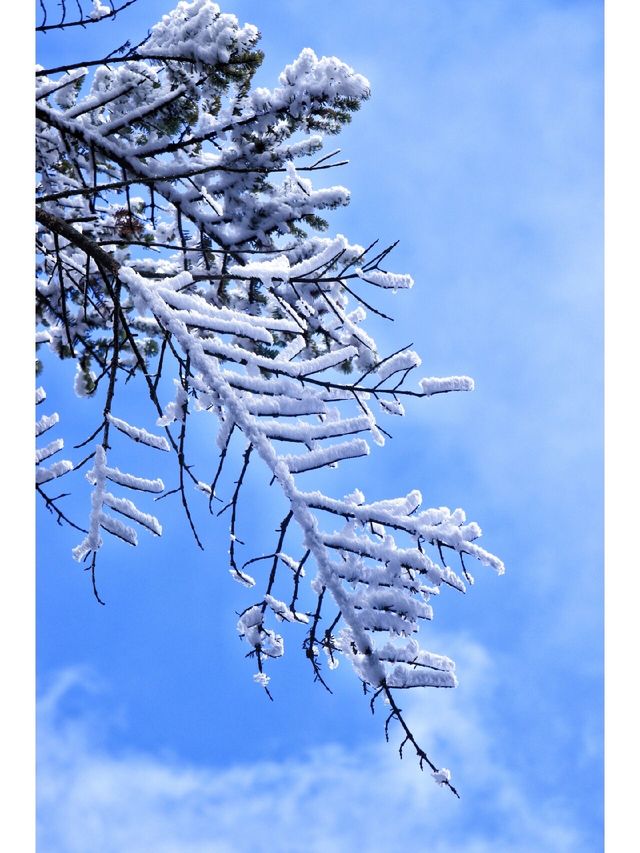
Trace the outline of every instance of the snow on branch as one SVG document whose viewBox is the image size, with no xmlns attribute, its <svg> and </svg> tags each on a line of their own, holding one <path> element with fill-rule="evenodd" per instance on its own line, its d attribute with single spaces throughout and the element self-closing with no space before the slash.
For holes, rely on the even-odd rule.
<svg viewBox="0 0 640 853">
<path fill-rule="evenodd" d="M 40 464 L 64 448 L 64 439 L 57 437 L 44 446 L 36 448 L 35 458 L 36 464 L 36 485 L 39 489 L 43 484 L 59 478 L 73 469 L 73 464 L 68 460 L 59 460 L 48 466 Z M 57 425 L 60 420 L 58 412 L 54 412 L 50 415 L 43 414 L 36 422 L 35 433 L 37 438 Z M 42 387 L 37 387 L 35 397 L 35 405 L 40 405 L 46 398 L 46 393 Z M 52 508 L 53 504 L 45 495 L 49 508 Z M 57 508 L 58 520 L 62 517 Z"/>
<path fill-rule="evenodd" d="M 111 481 L 122 486 L 133 490 L 159 492 L 165 488 L 161 480 L 151 480 L 124 473 L 107 465 L 106 453 L 102 445 L 97 445 L 94 452 L 94 465 L 87 473 L 87 479 L 94 486 L 91 502 L 92 507 L 89 522 L 89 533 L 73 550 L 74 559 L 82 562 L 91 554 L 96 554 L 103 545 L 100 529 L 105 530 L 133 547 L 138 544 L 136 531 L 120 519 L 105 513 L 104 506 L 108 507 L 145 528 L 156 535 L 161 535 L 162 528 L 157 518 L 139 510 L 130 499 L 116 497 L 107 491 L 107 481 Z"/>
<path fill-rule="evenodd" d="M 211 513 L 229 518 L 229 572 L 256 596 L 239 617 L 238 629 L 258 670 L 253 679 L 271 695 L 273 680 L 265 670 L 285 654 L 285 625 L 305 632 L 303 647 L 314 678 L 328 688 L 324 669 L 347 659 L 374 702 L 382 697 L 402 735 L 437 782 L 455 791 L 448 770 L 437 768 L 416 741 L 393 692 L 416 687 L 455 688 L 454 662 L 422 647 L 420 639 L 442 589 L 465 593 L 472 580 L 466 560 L 475 559 L 502 574 L 503 562 L 477 544 L 481 529 L 457 509 L 423 507 L 420 492 L 368 502 L 358 488 L 342 499 L 313 488 L 315 474 L 377 453 L 388 437 L 388 416 L 404 416 L 403 400 L 474 389 L 467 376 L 414 379 L 422 360 L 410 345 L 382 354 L 366 325 L 369 315 L 391 319 L 376 303 L 413 286 L 412 276 L 385 270 L 393 246 L 351 244 L 345 236 L 325 237 L 326 211 L 349 202 L 349 191 L 341 185 L 314 187 L 315 172 L 339 165 L 336 151 L 320 156 L 324 135 L 338 133 L 369 95 L 368 81 L 336 57 L 319 57 L 308 47 L 282 72 L 274 88 L 254 87 L 252 78 L 262 59 L 257 28 L 223 12 L 213 0 L 181 0 L 136 48 L 124 45 L 107 58 L 37 71 L 37 342 L 42 368 L 54 358 L 75 360 L 75 393 L 96 412 L 96 430 L 77 445 L 84 458 L 41 465 L 64 447 L 57 437 L 37 449 L 37 487 L 49 510 L 85 534 L 72 554 L 88 564 L 96 598 L 96 561 L 105 533 L 136 546 L 138 527 L 160 537 L 161 522 L 128 497 L 111 493 L 112 486 L 155 498 L 177 496 L 197 544 L 201 546 L 189 501 L 203 499 Z M 247 470 L 262 465 L 286 510 L 274 543 L 267 547 L 241 539 Z M 88 530 L 67 519 L 41 484 L 92 463 L 86 477 L 92 485 Z M 162 477 L 124 473 L 117 464 L 121 436 L 131 443 L 172 454 L 176 486 L 165 488 Z M 194 416 L 206 425 L 219 458 L 210 471 L 190 433 Z M 131 383 L 148 403 L 148 418 L 127 412 L 123 385 Z M 99 21 L 123 9 L 96 1 L 82 20 Z M 46 413 L 37 419 L 38 436 L 58 427 L 58 415 Z M 225 503 L 226 471 L 235 465 L 240 471 Z M 40 30 L 63 25 L 43 20 Z M 254 552 L 243 564 L 243 547 Z"/>
<path fill-rule="evenodd" d="M 410 275 L 389 273 L 375 268 L 364 271 L 365 270 L 357 267 L 355 271 L 358 277 L 369 283 L 379 287 L 393 290 L 400 289 L 409 289 L 413 287 L 414 283 L 413 279 Z"/>
<path fill-rule="evenodd" d="M 182 60 L 189 59 L 209 65 L 215 65 L 219 63 L 229 63 L 234 54 L 238 54 L 251 49 L 258 40 L 259 34 L 256 27 L 249 24 L 239 27 L 237 18 L 233 15 L 221 13 L 219 6 L 209 0 L 195 0 L 195 2 L 179 2 L 175 10 L 164 16 L 161 21 L 152 28 L 151 34 L 140 51 L 141 56 L 176 58 Z"/>
<path fill-rule="evenodd" d="M 421 388 L 426 396 L 453 391 L 473 391 L 475 386 L 473 379 L 467 376 L 451 376 L 453 377 L 435 378 L 423 378 L 419 383 Z"/>
<path fill-rule="evenodd" d="M 159 450 L 170 451 L 170 446 L 166 438 L 155 435 L 143 428 L 135 427 L 120 419 L 115 417 L 109 413 L 107 418 L 111 424 L 134 441 L 141 443 Z"/>
</svg>

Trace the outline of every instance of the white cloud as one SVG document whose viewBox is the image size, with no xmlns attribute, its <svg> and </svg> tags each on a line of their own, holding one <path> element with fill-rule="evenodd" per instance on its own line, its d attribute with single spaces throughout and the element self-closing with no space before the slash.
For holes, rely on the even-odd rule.
<svg viewBox="0 0 640 853">
<path fill-rule="evenodd" d="M 246 851 L 337 853 L 356 850 L 383 853 L 407 849 L 428 849 L 437 853 L 481 853 L 492 851 L 572 851 L 598 849 L 587 844 L 569 816 L 547 798 L 534 798 L 509 766 L 510 755 L 502 755 L 489 731 L 488 699 L 494 688 L 491 663 L 482 647 L 460 638 L 448 638 L 447 645 L 452 648 L 465 670 L 461 689 L 402 697 L 416 733 L 434 755 L 463 772 L 453 775 L 464 797 L 459 801 L 420 772 L 411 756 L 401 762 L 394 747 L 383 742 L 352 751 L 340 745 L 320 744 L 305 756 L 281 755 L 277 761 L 245 762 L 226 767 L 200 766 L 133 751 L 113 751 L 101 736 L 110 725 L 103 715 L 70 714 L 64 705 L 86 688 L 86 672 L 65 670 L 39 702 L 39 849 L 51 853 L 188 853 L 242 853 Z"/>
</svg>

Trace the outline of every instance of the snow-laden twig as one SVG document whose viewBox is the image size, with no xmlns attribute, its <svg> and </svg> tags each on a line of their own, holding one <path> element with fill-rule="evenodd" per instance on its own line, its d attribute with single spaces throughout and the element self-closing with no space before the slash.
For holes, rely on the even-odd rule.
<svg viewBox="0 0 640 853">
<path fill-rule="evenodd" d="M 192 334 L 182 316 L 163 299 L 163 289 L 153 288 L 132 269 L 122 268 L 119 276 L 134 298 L 145 304 L 189 359 L 199 378 L 199 387 L 215 396 L 222 421 L 229 419 L 241 430 L 281 487 L 291 507 L 291 513 L 301 529 L 304 543 L 316 560 L 317 572 L 314 588 L 330 591 L 345 625 L 338 643 L 331 646 L 349 658 L 360 679 L 375 688 L 452 687 L 456 685 L 452 662 L 445 668 L 426 666 L 426 660 L 436 660 L 418 647 L 409 661 L 401 648 L 395 651 L 393 638 L 418 632 L 418 620 L 431 618 L 432 610 L 427 601 L 443 582 L 464 591 L 464 584 L 449 567 L 438 567 L 419 547 L 399 548 L 386 531 L 381 543 L 353 526 L 357 518 L 363 528 L 374 521 L 384 532 L 387 526 L 409 533 L 416 541 L 440 541 L 457 550 L 473 553 L 479 530 L 475 525 L 464 526 L 464 514 L 442 510 L 413 515 L 420 502 L 417 493 L 404 500 L 382 502 L 372 505 L 334 502 L 320 493 L 307 494 L 297 487 L 293 474 L 313 468 L 323 467 L 356 454 L 369 451 L 361 439 L 310 451 L 300 456 L 282 455 L 274 445 L 273 426 L 251 414 L 240 393 L 229 384 L 215 357 L 208 353 L 200 339 Z M 283 640 L 264 626 L 264 607 L 259 619 L 254 607 L 241 618 L 238 629 L 259 656 L 278 657 L 284 653 Z M 344 514 L 347 522 L 343 531 L 323 532 L 311 508 Z M 311 444 L 319 438 L 309 425 L 299 421 L 294 429 Z M 382 656 L 377 650 L 373 635 L 380 631 L 388 637 Z M 335 434 L 342 434 L 338 416 L 327 425 L 336 424 Z M 369 419 L 359 422 L 360 428 L 372 428 Z M 418 580 L 424 576 L 434 587 L 427 587 Z M 336 562 L 330 555 L 332 549 L 342 558 Z M 305 396 L 302 379 L 297 395 Z M 494 565 L 500 572 L 503 565 L 494 559 Z M 280 617 L 289 610 L 275 610 Z"/>
</svg>

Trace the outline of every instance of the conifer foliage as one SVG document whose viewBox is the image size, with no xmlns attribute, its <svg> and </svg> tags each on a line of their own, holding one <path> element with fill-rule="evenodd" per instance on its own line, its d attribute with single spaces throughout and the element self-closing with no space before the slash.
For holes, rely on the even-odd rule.
<svg viewBox="0 0 640 853">
<path fill-rule="evenodd" d="M 423 649 L 417 639 L 420 622 L 432 618 L 432 602 L 444 587 L 463 592 L 472 581 L 465 558 L 474 558 L 502 573 L 503 563 L 477 544 L 481 529 L 459 510 L 423 508 L 420 492 L 369 502 L 359 488 L 340 498 L 313 488 L 315 470 L 336 467 L 385 443 L 385 421 L 404 414 L 403 399 L 473 389 L 473 380 L 463 376 L 414 380 L 421 359 L 410 348 L 382 354 L 364 324 L 368 313 L 384 314 L 372 304 L 379 289 L 401 290 L 412 286 L 412 277 L 387 270 L 392 247 L 359 246 L 343 236 L 325 237 L 327 211 L 350 201 L 344 186 L 314 187 L 314 178 L 341 164 L 337 151 L 323 152 L 325 138 L 337 134 L 369 95 L 368 81 L 334 56 L 318 58 L 308 47 L 282 71 L 274 88 L 255 87 L 251 81 L 262 60 L 258 29 L 222 12 L 213 0 L 183 0 L 136 45 L 126 44 L 107 56 L 36 71 L 37 159 L 37 346 L 51 355 L 76 361 L 75 392 L 96 409 L 96 428 L 74 460 L 51 461 L 63 448 L 64 416 L 43 414 L 36 430 L 60 435 L 37 449 L 36 489 L 56 518 L 80 530 L 74 557 L 89 567 L 97 600 L 96 564 L 105 535 L 135 547 L 141 528 L 159 537 L 163 528 L 144 499 L 174 494 L 199 545 L 190 507 L 195 499 L 207 501 L 212 512 L 228 514 L 230 575 L 252 591 L 237 626 L 256 665 L 255 680 L 268 692 L 270 662 L 285 653 L 278 622 L 299 623 L 302 646 L 315 678 L 326 685 L 326 671 L 348 659 L 373 703 L 380 696 L 404 739 L 438 782 L 454 790 L 448 770 L 438 768 L 416 741 L 398 705 L 398 691 L 414 687 L 455 687 L 454 661 Z M 249 465 L 265 466 L 288 508 L 272 545 L 247 542 L 255 557 L 241 562 L 238 501 Z M 139 458 L 147 469 L 155 454 L 174 454 L 178 486 L 169 490 L 153 472 L 122 472 L 111 442 L 115 433 L 150 450 Z M 52 20 L 43 1 L 39 31 L 100 23 L 132 5 L 94 2 L 89 9 L 62 3 L 63 16 Z M 85 525 L 68 517 L 50 491 L 51 482 L 84 475 L 94 489 Z M 198 471 L 197 448 L 187 442 L 189 425 L 195 413 L 207 418 L 220 455 L 216 470 Z M 148 399 L 149 419 L 145 425 L 130 423 L 117 393 L 125 381 L 137 382 Z M 235 466 L 237 478 L 229 494 L 218 494 L 224 467 Z M 286 542 L 296 527 L 301 554 Z M 166 399 L 166 378 L 173 379 L 172 398 Z"/>
</svg>

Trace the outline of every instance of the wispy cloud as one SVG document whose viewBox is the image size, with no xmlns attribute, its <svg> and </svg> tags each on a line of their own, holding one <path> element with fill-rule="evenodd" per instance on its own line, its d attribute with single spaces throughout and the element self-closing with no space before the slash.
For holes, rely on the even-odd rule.
<svg viewBox="0 0 640 853">
<path fill-rule="evenodd" d="M 302 758 L 284 754 L 279 761 L 244 762 L 225 767 L 199 766 L 136 751 L 112 751 L 100 735 L 109 725 L 103 707 L 102 716 L 69 713 L 69 702 L 87 689 L 87 672 L 64 670 L 39 702 L 39 849 L 48 853 L 143 853 L 242 853 L 248 851 L 335 853 L 357 850 L 378 853 L 407 849 L 428 849 L 440 853 L 482 853 L 492 851 L 573 853 L 599 849 L 595 839 L 591 844 L 559 802 L 533 800 L 526 790 L 526 783 L 510 768 L 511 756 L 502 755 L 482 716 L 488 708 L 487 697 L 495 688 L 495 677 L 486 650 L 468 640 L 450 637 L 447 642 L 464 664 L 463 687 L 455 691 L 432 691 L 429 696 L 406 697 L 405 705 L 421 738 L 463 770 L 461 786 L 464 798 L 458 802 L 447 790 L 439 789 L 408 755 L 401 763 L 392 745 L 376 744 L 352 750 L 328 743 L 320 744 Z M 479 807 L 484 810 L 481 827 L 472 817 Z"/>
</svg>

